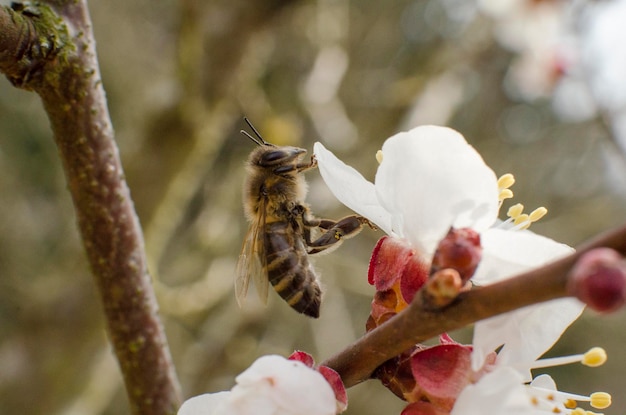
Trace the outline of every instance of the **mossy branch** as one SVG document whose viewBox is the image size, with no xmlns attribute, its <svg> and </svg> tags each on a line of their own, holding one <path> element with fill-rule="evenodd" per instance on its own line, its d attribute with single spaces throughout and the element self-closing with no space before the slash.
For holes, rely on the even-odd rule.
<svg viewBox="0 0 626 415">
<path fill-rule="evenodd" d="M 133 414 L 173 414 L 180 404 L 180 391 L 163 328 L 157 313 L 157 305 L 146 264 L 143 237 L 126 182 L 114 136 L 100 75 L 89 13 L 85 0 L 67 1 L 56 0 L 45 3 L 24 3 L 0 8 L 0 69 L 14 85 L 39 93 L 50 121 L 73 201 L 82 238 L 104 309 L 110 338 L 122 370 Z"/>
</svg>

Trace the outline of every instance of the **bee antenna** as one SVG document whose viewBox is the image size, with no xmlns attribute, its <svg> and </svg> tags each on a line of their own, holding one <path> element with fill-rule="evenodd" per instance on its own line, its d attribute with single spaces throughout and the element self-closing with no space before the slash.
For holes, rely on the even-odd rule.
<svg viewBox="0 0 626 415">
<path fill-rule="evenodd" d="M 241 133 L 245 135 L 258 145 L 271 145 L 265 141 L 257 130 L 249 120 L 247 117 L 244 117 L 245 122 L 247 123 L 254 133 L 255 134 L 257 138 L 254 137 L 244 130 L 241 130 Z"/>
<path fill-rule="evenodd" d="M 264 143 L 258 141 L 255 137 L 251 136 L 248 132 L 242 129 L 241 131 L 240 129 L 240 133 L 244 134 L 246 136 L 256 144 L 260 146 L 264 145 Z"/>
</svg>

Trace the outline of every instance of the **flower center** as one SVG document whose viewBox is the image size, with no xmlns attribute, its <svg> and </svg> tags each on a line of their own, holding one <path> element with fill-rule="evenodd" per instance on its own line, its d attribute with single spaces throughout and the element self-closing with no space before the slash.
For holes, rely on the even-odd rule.
<svg viewBox="0 0 626 415">
<path fill-rule="evenodd" d="M 528 387 L 528 390 L 532 405 L 540 410 L 552 413 L 557 413 L 575 415 L 591 415 L 595 413 L 578 408 L 578 402 L 588 402 L 593 408 L 600 409 L 604 409 L 611 405 L 611 395 L 605 392 L 596 392 L 587 396 L 558 391 L 554 382 L 548 375 L 540 375 L 534 379 Z M 550 367 L 572 363 L 579 363 L 591 367 L 596 367 L 601 365 L 606 361 L 607 357 L 606 352 L 601 347 L 595 347 L 583 354 L 543 359 L 536 361 L 530 369 L 534 369 Z"/>
<path fill-rule="evenodd" d="M 609 407 L 611 404 L 611 396 L 605 392 L 595 392 L 588 396 L 574 394 L 558 391 L 531 386 L 529 386 L 529 393 L 532 405 L 538 410 L 553 413 L 575 415 L 591 415 L 596 413 L 585 410 L 577 406 L 579 402 L 588 402 L 593 408 L 602 409 Z"/>
</svg>

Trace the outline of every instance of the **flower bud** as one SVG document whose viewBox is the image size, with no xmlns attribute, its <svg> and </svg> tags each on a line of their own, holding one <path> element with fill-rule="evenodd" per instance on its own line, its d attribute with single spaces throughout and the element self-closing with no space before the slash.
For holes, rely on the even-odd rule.
<svg viewBox="0 0 626 415">
<path fill-rule="evenodd" d="M 597 248 L 583 254 L 570 272 L 568 287 L 568 292 L 598 312 L 607 313 L 619 309 L 626 301 L 626 264 L 620 254 L 610 248 Z"/>
<path fill-rule="evenodd" d="M 449 232 L 440 242 L 434 255 L 430 272 L 430 276 L 438 271 L 447 268 L 451 268 L 457 271 L 460 275 L 463 282 L 467 282 L 473 275 L 480 262 L 482 255 L 482 248 L 480 242 L 480 235 L 475 231 L 469 228 L 464 228 L 460 229 L 450 228 Z"/>
</svg>

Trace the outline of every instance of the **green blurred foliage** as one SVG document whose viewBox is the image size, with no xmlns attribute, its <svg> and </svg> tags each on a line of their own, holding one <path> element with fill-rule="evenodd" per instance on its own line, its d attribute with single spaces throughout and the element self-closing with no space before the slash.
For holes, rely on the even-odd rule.
<svg viewBox="0 0 626 415">
<path fill-rule="evenodd" d="M 504 93 L 502 81 L 513 56 L 494 41 L 489 20 L 476 15 L 469 19 L 447 2 L 401 0 L 393 2 L 332 0 L 251 2 L 186 0 L 178 1 L 114 0 L 90 4 L 104 84 L 129 184 L 146 237 L 146 247 L 166 329 L 185 395 L 229 389 L 236 375 L 263 353 L 290 354 L 295 348 L 310 352 L 321 362 L 363 334 L 373 290 L 366 283 L 368 256 L 380 233 L 367 230 L 337 251 L 314 261 L 326 287 L 321 319 L 313 321 L 295 313 L 272 291 L 266 308 L 251 294 L 243 310 L 237 307 L 232 289 L 234 267 L 247 226 L 241 206 L 242 166 L 252 146 L 240 133 L 244 115 L 250 118 L 268 141 L 310 148 L 318 139 L 371 179 L 376 169 L 374 154 L 385 138 L 418 122 L 445 124 L 460 130 L 498 174 L 514 172 L 516 198 L 530 209 L 543 205 L 551 211 L 533 230 L 572 245 L 626 220 L 623 161 L 608 165 L 606 155 L 614 151 L 609 133 L 601 118 L 574 124 L 561 123 L 552 113 L 548 101 L 515 102 Z M 106 339 L 102 313 L 76 229 L 75 217 L 46 118 L 36 95 L 15 89 L 5 80 L 0 81 L 0 405 L 0 413 L 128 414 L 120 376 Z M 608 349 L 610 364 L 600 369 L 569 368 L 553 372 L 561 389 L 581 393 L 603 390 L 613 393 L 615 405 L 604 413 L 620 414 L 626 403 L 619 393 L 626 367 L 622 352 L 624 313 L 602 318 L 588 311 L 550 354 L 578 353 L 598 344 Z M 350 389 L 348 414 L 398 414 L 404 404 L 374 380 Z M 317 215 L 336 218 L 349 212 L 331 197 L 317 172 L 309 173 L 309 202 Z"/>
</svg>

